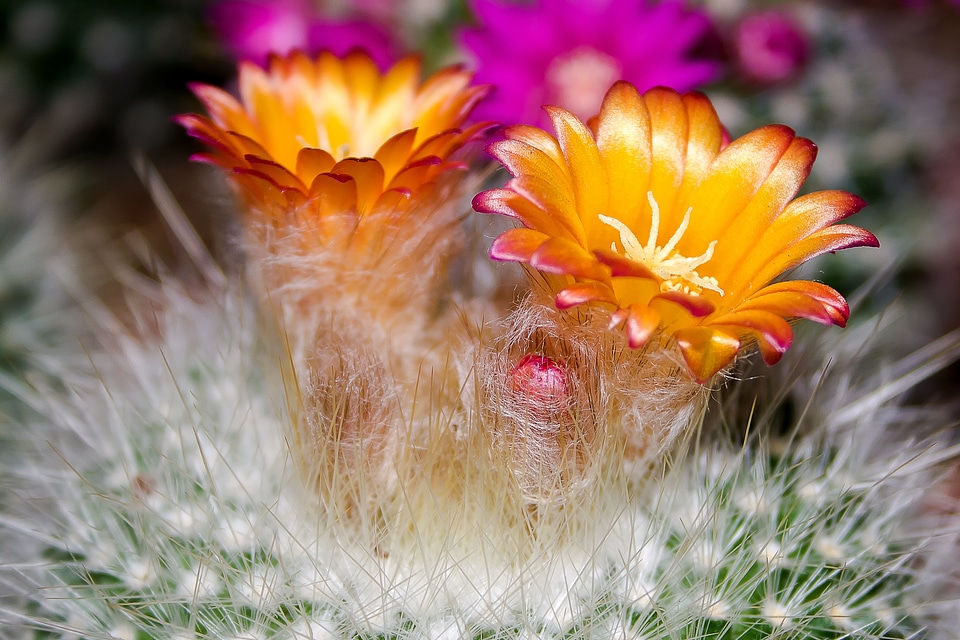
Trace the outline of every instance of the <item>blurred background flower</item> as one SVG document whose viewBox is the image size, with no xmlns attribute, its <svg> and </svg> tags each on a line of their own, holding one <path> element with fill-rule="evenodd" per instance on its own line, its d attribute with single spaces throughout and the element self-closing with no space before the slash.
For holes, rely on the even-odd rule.
<svg viewBox="0 0 960 640">
<path fill-rule="evenodd" d="M 325 49 L 340 57 L 355 48 L 365 49 L 383 70 L 396 59 L 398 47 L 395 37 L 381 25 L 367 20 L 333 20 L 323 14 L 318 7 L 307 0 L 224 0 L 213 3 L 207 16 L 220 41 L 234 57 L 265 64 L 269 53 L 285 54 L 296 48 L 312 54 Z"/>
<path fill-rule="evenodd" d="M 708 51 L 713 31 L 707 13 L 687 8 L 682 0 L 668 0 L 656 3 L 645 0 L 608 0 L 597 2 L 578 0 L 542 0 L 528 5 L 498 0 L 473 0 L 470 5 L 476 16 L 477 26 L 461 30 L 461 42 L 475 64 L 479 82 L 495 84 L 498 88 L 481 114 L 506 123 L 546 123 L 540 105 L 549 104 L 563 107 L 584 120 L 596 114 L 603 96 L 614 80 L 627 79 L 641 91 L 660 85 L 684 91 L 718 78 L 722 66 Z"/>
<path fill-rule="evenodd" d="M 794 78 L 801 72 L 809 56 L 809 45 L 808 38 L 801 26 L 785 12 L 773 10 L 745 15 L 736 26 L 733 36 L 735 57 L 739 72 L 747 79 L 762 84 L 773 84 Z"/>
</svg>

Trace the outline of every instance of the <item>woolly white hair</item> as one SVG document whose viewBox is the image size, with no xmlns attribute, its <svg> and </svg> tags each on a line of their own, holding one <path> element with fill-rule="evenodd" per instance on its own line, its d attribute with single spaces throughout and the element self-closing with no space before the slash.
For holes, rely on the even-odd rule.
<svg viewBox="0 0 960 640">
<path fill-rule="evenodd" d="M 37 450 L 5 471 L 19 498 L 4 506 L 3 525 L 11 536 L 31 541 L 3 566 L 4 580 L 26 586 L 33 606 L 5 612 L 9 619 L 65 637 L 368 637 L 632 637 L 653 638 L 806 636 L 907 637 L 950 609 L 933 596 L 956 603 L 956 594 L 942 591 L 950 566 L 936 558 L 956 540 L 956 523 L 934 513 L 918 521 L 918 506 L 931 489 L 937 465 L 957 452 L 926 437 L 904 437 L 892 448 L 889 433 L 905 416 L 881 403 L 864 411 L 853 409 L 883 387 L 844 392 L 845 398 L 832 397 L 823 384 L 802 419 L 808 431 L 772 441 L 761 424 L 742 446 L 719 434 L 703 434 L 687 456 L 639 491 L 607 479 L 574 505 L 582 517 L 561 520 L 574 531 L 557 529 L 557 515 L 547 509 L 504 536 L 503 521 L 480 523 L 474 514 L 410 505 L 408 520 L 375 522 L 384 546 L 396 537 L 410 542 L 399 551 L 377 546 L 322 510 L 298 473 L 287 435 L 293 430 L 281 387 L 283 381 L 250 301 L 228 288 L 196 302 L 197 293 L 169 284 L 150 339 L 112 332 L 113 343 L 93 351 L 89 368 L 54 371 L 60 388 L 37 388 L 30 400 L 48 417 L 26 433 Z M 487 487 L 467 479 L 459 502 L 485 507 Z M 733 401 L 715 411 L 718 418 L 732 411 Z M 940 350 L 956 352 L 956 336 Z M 455 502 L 437 495 L 440 506 Z"/>
<path fill-rule="evenodd" d="M 574 319 L 528 299 L 512 316 L 484 325 L 469 312 L 452 310 L 410 380 L 348 323 L 332 318 L 311 348 L 296 355 L 259 298 L 206 263 L 207 285 L 196 289 L 170 280 L 131 302 L 131 319 L 122 324 L 91 299 L 82 306 L 97 335 L 82 366 L 66 352 L 35 360 L 41 375 L 17 391 L 38 416 L 15 431 L 27 454 L 5 465 L 1 524 L 7 537 L 0 580 L 16 593 L 0 613 L 10 629 L 64 638 L 634 637 L 638 638 L 949 637 L 959 593 L 952 573 L 958 527 L 953 517 L 924 503 L 943 475 L 941 465 L 956 454 L 936 428 L 944 422 L 933 410 L 920 416 L 895 406 L 897 396 L 960 352 L 960 338 L 953 335 L 878 373 L 862 374 L 856 357 L 843 357 L 827 368 L 814 348 L 792 361 L 806 363 L 769 397 L 754 391 L 750 380 L 731 384 L 697 434 L 707 394 L 693 383 L 680 383 L 676 355 L 660 345 L 642 353 L 625 350 L 588 315 Z M 535 353 L 557 365 L 568 393 L 557 411 L 531 406 L 513 377 L 519 353 Z M 783 417 L 788 406 L 802 407 L 795 418 Z M 842 340 L 821 351 L 842 354 Z"/>
</svg>

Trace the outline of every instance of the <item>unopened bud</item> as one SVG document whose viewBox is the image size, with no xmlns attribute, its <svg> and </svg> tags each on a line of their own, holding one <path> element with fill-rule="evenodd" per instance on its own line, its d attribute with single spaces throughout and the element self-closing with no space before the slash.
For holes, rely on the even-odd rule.
<svg viewBox="0 0 960 640">
<path fill-rule="evenodd" d="M 566 366 L 563 362 L 542 355 L 526 354 L 509 371 L 509 389 L 516 395 L 517 399 L 529 403 L 529 408 L 537 413 L 552 413 L 565 408 L 569 397 Z"/>
</svg>

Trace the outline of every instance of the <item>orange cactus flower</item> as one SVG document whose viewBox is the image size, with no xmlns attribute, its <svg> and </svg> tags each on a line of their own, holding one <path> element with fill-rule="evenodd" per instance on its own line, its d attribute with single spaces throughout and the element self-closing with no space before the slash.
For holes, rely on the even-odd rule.
<svg viewBox="0 0 960 640">
<path fill-rule="evenodd" d="M 633 86 L 621 81 L 608 90 L 598 117 L 586 125 L 562 108 L 546 107 L 557 137 L 531 126 L 511 126 L 487 150 L 514 175 L 505 188 L 485 191 L 473 199 L 476 211 L 514 216 L 524 226 L 501 234 L 490 249 L 494 259 L 525 263 L 542 273 L 558 309 L 591 303 L 611 308 L 610 329 L 624 328 L 629 347 L 640 348 L 656 335 L 674 338 L 692 375 L 702 383 L 732 362 L 743 346 L 756 342 L 766 363 L 776 363 L 794 339 L 788 319 L 803 318 L 844 327 L 850 312 L 844 297 L 826 285 L 809 281 L 770 281 L 816 255 L 856 246 L 879 246 L 875 236 L 859 227 L 836 223 L 863 208 L 862 199 L 842 191 L 822 191 L 794 198 L 809 173 L 817 151 L 814 144 L 783 125 L 766 125 L 726 145 L 724 130 L 709 100 L 704 95 L 656 88 L 641 96 Z"/>
<path fill-rule="evenodd" d="M 191 87 L 211 116 L 183 115 L 177 120 L 193 136 L 205 142 L 213 151 L 194 155 L 194 159 L 214 163 L 231 171 L 231 179 L 241 188 L 249 205 L 273 224 L 307 223 L 322 230 L 326 225 L 356 231 L 357 219 L 372 213 L 404 213 L 448 171 L 464 166 L 450 157 L 463 145 L 490 125 L 482 123 L 462 128 L 474 105 L 489 91 L 487 86 L 470 86 L 472 74 L 454 66 L 440 71 L 421 84 L 419 59 L 407 56 L 382 74 L 368 54 L 356 50 L 341 59 L 326 51 L 312 58 L 301 52 L 271 57 L 265 70 L 252 62 L 240 62 L 238 78 L 240 101 L 218 88 L 197 83 Z"/>
</svg>

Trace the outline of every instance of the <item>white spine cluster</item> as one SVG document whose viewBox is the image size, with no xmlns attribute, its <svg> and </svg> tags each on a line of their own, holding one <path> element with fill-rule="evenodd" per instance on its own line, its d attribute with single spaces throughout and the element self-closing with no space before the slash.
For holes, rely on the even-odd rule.
<svg viewBox="0 0 960 640">
<path fill-rule="evenodd" d="M 950 636 L 960 593 L 951 569 L 956 565 L 957 505 L 930 507 L 942 463 L 958 453 L 916 426 L 916 415 L 896 408 L 896 397 L 960 352 L 954 336 L 872 376 L 857 375 L 857 358 L 842 356 L 814 391 L 816 376 L 799 374 L 768 402 L 741 383 L 711 408 L 698 434 L 708 395 L 682 375 L 676 354 L 653 344 L 638 355 L 586 311 L 574 317 L 528 299 L 506 318 L 483 325 L 448 298 L 425 334 L 413 323 L 402 345 L 362 331 L 335 312 L 293 340 L 265 318 L 263 300 L 220 277 L 202 288 L 162 282 L 120 322 L 93 301 L 64 316 L 92 318 L 96 339 L 74 349 L 34 347 L 28 370 L 11 388 L 28 411 L 18 424 L 1 417 L 21 456 L 3 458 L 0 499 L 0 619 L 11 637 L 143 640 L 317 638 L 617 638 L 667 639 L 852 637 L 866 639 Z M 772 438 L 788 402 L 801 407 L 786 423 L 787 441 Z M 921 418 L 934 427 L 940 419 L 932 410 Z"/>
<path fill-rule="evenodd" d="M 447 638 L 634 637 L 638 638 L 909 637 L 935 622 L 930 590 L 955 603 L 931 559 L 951 548 L 943 539 L 958 533 L 953 519 L 928 529 L 918 523 L 918 506 L 931 489 L 937 464 L 955 452 L 919 439 L 890 448 L 893 410 L 882 404 L 845 424 L 831 424 L 831 415 L 845 415 L 829 395 L 819 400 L 831 412 L 806 414 L 807 431 L 781 447 L 759 435 L 736 447 L 721 435 L 704 433 L 687 456 L 641 490 L 615 473 L 600 476 L 588 496 L 556 508 L 580 510 L 578 517 L 561 518 L 541 503 L 510 535 L 533 530 L 535 537 L 510 541 L 499 522 L 482 527 L 475 515 L 411 506 L 411 520 L 378 522 L 382 536 L 419 541 L 402 555 L 349 536 L 350 529 L 319 513 L 316 498 L 302 483 L 287 439 L 293 428 L 282 391 L 283 375 L 253 306 L 232 291 L 213 292 L 204 303 L 175 286 L 166 286 L 156 339 L 114 335 L 114 342 L 93 353 L 90 368 L 54 371 L 60 388 L 37 388 L 27 400 L 45 408 L 46 419 L 29 426 L 34 453 L 3 471 L 17 494 L 3 505 L 4 535 L 21 542 L 4 558 L 3 584 L 18 584 L 32 604 L 3 614 L 8 623 L 65 638 L 337 638 L 386 637 Z M 466 481 L 461 490 L 483 493 L 491 487 Z M 481 527 L 472 533 L 457 524 L 459 518 Z M 463 497 L 463 504 L 487 504 L 475 495 Z M 448 522 L 417 521 L 426 514 Z M 400 527 L 419 526 L 422 532 L 396 531 Z"/>
</svg>

